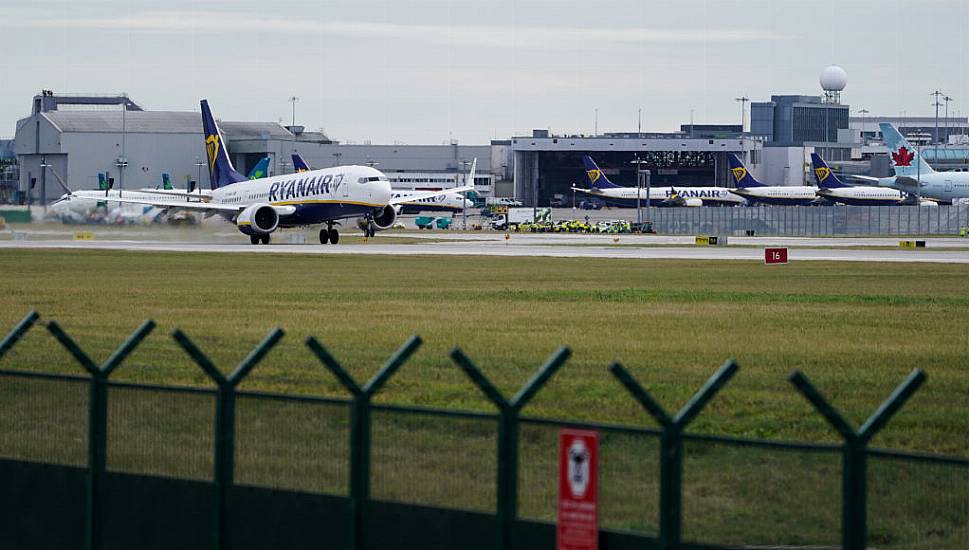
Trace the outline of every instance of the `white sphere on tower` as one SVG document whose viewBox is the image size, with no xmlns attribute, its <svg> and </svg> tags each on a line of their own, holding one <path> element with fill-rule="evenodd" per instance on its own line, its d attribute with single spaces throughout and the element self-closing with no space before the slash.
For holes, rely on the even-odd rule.
<svg viewBox="0 0 969 550">
<path fill-rule="evenodd" d="M 840 92 L 847 86 L 847 75 L 843 68 L 836 65 L 832 65 L 827 67 L 821 72 L 819 80 L 821 86 L 824 91 L 833 92 Z"/>
</svg>

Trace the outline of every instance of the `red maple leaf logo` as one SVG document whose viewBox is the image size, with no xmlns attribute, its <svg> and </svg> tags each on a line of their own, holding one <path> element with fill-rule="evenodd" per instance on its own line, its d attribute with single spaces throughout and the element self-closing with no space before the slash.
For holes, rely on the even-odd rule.
<svg viewBox="0 0 969 550">
<path fill-rule="evenodd" d="M 892 159 L 896 166 L 911 166 L 911 162 L 914 158 L 914 153 L 910 152 L 907 148 L 902 146 L 897 153 L 892 153 Z"/>
</svg>

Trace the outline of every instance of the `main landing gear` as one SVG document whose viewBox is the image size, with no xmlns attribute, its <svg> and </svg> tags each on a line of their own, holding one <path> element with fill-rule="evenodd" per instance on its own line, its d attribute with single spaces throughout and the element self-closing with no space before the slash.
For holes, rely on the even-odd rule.
<svg viewBox="0 0 969 550">
<path fill-rule="evenodd" d="M 339 231 L 333 227 L 333 223 L 328 223 L 326 228 L 321 229 L 319 233 L 320 244 L 338 244 L 340 237 Z"/>
<path fill-rule="evenodd" d="M 260 244 L 270 244 L 270 234 L 264 234 L 262 235 L 250 235 L 250 240 L 251 244 L 255 245 Z"/>
</svg>

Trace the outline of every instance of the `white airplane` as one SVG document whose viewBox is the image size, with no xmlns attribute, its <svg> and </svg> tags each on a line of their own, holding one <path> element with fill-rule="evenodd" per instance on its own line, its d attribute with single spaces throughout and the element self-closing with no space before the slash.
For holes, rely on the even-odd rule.
<svg viewBox="0 0 969 550">
<path fill-rule="evenodd" d="M 847 205 L 878 206 L 916 205 L 923 206 L 937 206 L 936 202 L 928 200 L 919 200 L 917 196 L 894 189 L 876 186 L 854 186 L 846 184 L 831 170 L 823 159 L 816 153 L 811 154 L 814 172 L 818 182 L 818 195 L 834 202 Z"/>
<path fill-rule="evenodd" d="M 131 196 L 125 192 L 111 202 L 145 204 L 161 208 L 202 212 L 207 216 L 219 215 L 236 224 L 240 232 L 249 236 L 252 244 L 269 244 L 271 233 L 282 227 L 296 227 L 325 224 L 319 233 L 320 242 L 337 244 L 340 232 L 334 227 L 341 219 L 366 217 L 378 228 L 390 228 L 397 217 L 396 207 L 404 200 L 393 198 L 389 180 L 382 172 L 368 166 L 344 166 L 253 180 L 248 179 L 233 168 L 225 147 L 225 141 L 212 115 L 206 100 L 201 100 L 201 106 L 204 137 L 212 190 L 209 194 L 175 190 L 141 191 L 149 196 Z M 103 201 L 102 191 L 72 191 L 68 191 L 63 200 Z M 436 196 L 441 192 L 425 192 L 407 200 Z M 473 185 L 449 190 L 453 192 L 470 191 Z"/>
<path fill-rule="evenodd" d="M 881 123 L 880 127 L 885 144 L 891 153 L 892 163 L 896 176 L 884 178 L 864 176 L 851 176 L 852 178 L 874 183 L 879 186 L 893 188 L 918 197 L 948 202 L 957 202 L 961 199 L 969 198 L 969 172 L 935 172 L 921 156 L 918 150 L 913 148 L 891 123 Z"/>
<path fill-rule="evenodd" d="M 468 208 L 473 208 L 474 203 L 459 192 L 448 190 L 438 191 L 438 195 L 428 197 L 424 192 L 394 189 L 392 187 L 392 198 L 404 200 L 397 208 L 397 214 L 418 214 L 422 212 L 445 212 L 456 213 Z M 292 153 L 293 167 L 298 173 L 310 170 L 309 166 L 299 153 Z M 474 159 L 467 180 L 472 186 L 476 167 L 476 159 Z M 358 224 L 366 231 L 369 225 L 358 220 Z"/>
<path fill-rule="evenodd" d="M 777 205 L 806 205 L 817 204 L 818 198 L 817 192 L 818 188 L 811 186 L 769 186 L 761 183 L 751 176 L 741 161 L 732 153 L 727 153 L 731 173 L 736 183 L 736 188 L 730 191 L 745 198 L 751 203 L 759 203 Z"/>
<path fill-rule="evenodd" d="M 641 190 L 635 187 L 622 187 L 611 182 L 590 156 L 584 154 L 583 159 L 590 186 L 589 190 L 572 186 L 572 190 L 586 194 L 610 205 L 622 207 L 637 207 L 637 195 L 642 206 L 666 206 L 671 207 L 680 206 L 693 207 L 717 205 L 729 205 L 733 206 L 746 204 L 746 200 L 724 188 L 712 187 L 650 187 L 647 194 L 645 189 Z"/>
</svg>

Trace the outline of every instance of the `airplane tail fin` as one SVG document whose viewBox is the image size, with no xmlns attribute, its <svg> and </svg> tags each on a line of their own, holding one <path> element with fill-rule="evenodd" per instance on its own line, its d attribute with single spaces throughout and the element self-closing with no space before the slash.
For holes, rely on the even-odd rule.
<svg viewBox="0 0 969 550">
<path fill-rule="evenodd" d="M 889 150 L 896 176 L 916 177 L 921 174 L 930 174 L 935 172 L 921 157 L 917 149 L 914 149 L 891 123 L 880 123 L 880 128 L 884 142 Z"/>
<path fill-rule="evenodd" d="M 834 174 L 824 160 L 816 153 L 812 153 L 811 156 L 814 173 L 816 177 L 819 188 L 831 189 L 834 188 L 844 188 L 851 187 L 841 181 L 835 173 Z"/>
<path fill-rule="evenodd" d="M 173 190 L 174 188 L 171 181 L 170 175 L 167 173 L 162 173 L 162 179 L 163 183 L 162 188 L 165 190 Z"/>
<path fill-rule="evenodd" d="M 583 160 L 590 187 L 594 189 L 606 189 L 620 187 L 617 185 L 613 184 L 601 170 L 590 156 L 586 155 L 583 155 Z"/>
<path fill-rule="evenodd" d="M 765 185 L 761 183 L 752 176 L 741 161 L 732 153 L 727 154 L 730 171 L 735 180 L 736 188 L 764 187 Z"/>
<path fill-rule="evenodd" d="M 260 159 L 258 163 L 251 169 L 247 176 L 249 180 L 253 180 L 263 178 L 268 175 L 268 169 L 269 165 L 270 157 L 267 156 Z"/>
<path fill-rule="evenodd" d="M 98 172 L 98 177 L 99 185 L 98 190 L 104 191 L 108 189 L 107 184 L 107 178 L 105 173 Z"/>
<path fill-rule="evenodd" d="M 296 173 L 304 172 L 310 170 L 308 165 L 298 152 L 294 152 L 292 155 L 293 166 Z"/>
<path fill-rule="evenodd" d="M 204 142 L 210 174 L 210 181 L 212 190 L 234 183 L 246 181 L 246 177 L 235 170 L 228 156 L 223 136 L 211 113 L 207 100 L 200 100 L 204 137 Z"/>
</svg>

